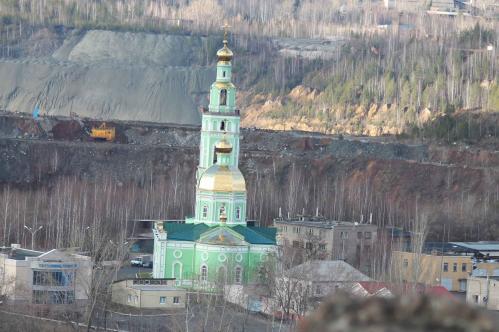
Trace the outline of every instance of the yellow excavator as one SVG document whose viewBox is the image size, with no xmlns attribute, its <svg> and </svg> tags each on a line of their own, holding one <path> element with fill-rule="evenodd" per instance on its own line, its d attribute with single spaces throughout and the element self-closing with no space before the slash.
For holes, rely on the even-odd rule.
<svg viewBox="0 0 499 332">
<path fill-rule="evenodd" d="M 108 127 L 105 122 L 98 127 L 92 127 L 91 130 L 90 137 L 97 141 L 106 141 L 110 142 L 114 141 L 115 137 L 115 128 L 113 127 Z"/>
</svg>

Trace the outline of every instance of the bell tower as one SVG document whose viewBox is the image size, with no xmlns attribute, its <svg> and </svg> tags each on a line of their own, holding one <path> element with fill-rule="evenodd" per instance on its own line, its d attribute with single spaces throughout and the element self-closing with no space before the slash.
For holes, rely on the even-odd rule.
<svg viewBox="0 0 499 332">
<path fill-rule="evenodd" d="M 211 166 L 216 163 L 217 155 L 215 151 L 215 147 L 218 142 L 223 139 L 227 140 L 233 148 L 230 156 L 229 165 L 238 168 L 240 125 L 240 121 L 239 110 L 236 109 L 236 88 L 231 81 L 232 75 L 232 71 L 231 62 L 233 57 L 233 53 L 228 46 L 228 31 L 229 25 L 223 25 L 224 33 L 223 47 L 217 53 L 217 63 L 216 80 L 210 87 L 209 105 L 208 109 L 203 109 L 201 134 L 200 153 L 199 164 L 196 177 L 198 182 L 203 172 Z"/>
</svg>

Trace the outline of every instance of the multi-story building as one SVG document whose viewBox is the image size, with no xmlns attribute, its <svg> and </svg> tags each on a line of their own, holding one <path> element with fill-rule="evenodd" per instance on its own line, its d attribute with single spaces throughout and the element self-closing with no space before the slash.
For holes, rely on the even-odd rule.
<svg viewBox="0 0 499 332">
<path fill-rule="evenodd" d="M 440 285 L 446 287 L 449 291 L 466 292 L 468 279 L 471 275 L 479 277 L 485 277 L 494 275 L 499 269 L 499 263 L 496 262 L 496 258 L 499 258 L 499 242 L 491 242 L 481 241 L 479 242 L 451 242 L 437 243 L 433 242 L 425 244 L 421 253 L 416 253 L 405 251 L 394 251 L 392 254 L 392 276 L 399 281 L 424 283 L 422 284 L 433 286 Z"/>
<path fill-rule="evenodd" d="M 278 218 L 274 220 L 274 225 L 277 229 L 279 238 L 284 247 L 297 249 L 302 251 L 303 255 L 302 260 L 307 259 L 319 259 L 342 260 L 367 273 L 370 271 L 373 245 L 376 241 L 377 233 L 377 226 L 370 223 L 365 223 L 338 221 L 331 220 L 321 217 L 298 216 L 294 218 Z"/>
<path fill-rule="evenodd" d="M 440 254 L 419 254 L 410 252 L 394 251 L 392 254 L 392 276 L 398 281 L 412 283 L 420 283 L 431 286 L 436 286 L 440 285 L 451 291 L 466 292 L 466 281 L 472 270 L 472 256 L 462 255 Z"/>
<path fill-rule="evenodd" d="M 35 304 L 68 304 L 88 300 L 88 291 L 90 286 L 92 266 L 90 257 L 77 254 L 62 250 L 56 249 L 45 252 L 24 249 L 17 245 L 0 248 L 0 276 L 1 294 L 5 296 L 7 301 L 28 302 Z"/>
</svg>

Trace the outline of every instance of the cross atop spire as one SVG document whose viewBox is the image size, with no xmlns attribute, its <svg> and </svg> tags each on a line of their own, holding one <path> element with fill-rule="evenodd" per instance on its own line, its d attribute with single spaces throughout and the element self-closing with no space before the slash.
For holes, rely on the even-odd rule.
<svg viewBox="0 0 499 332">
<path fill-rule="evenodd" d="M 227 41 L 228 39 L 228 31 L 231 27 L 226 21 L 222 27 L 221 27 L 224 31 L 224 41 Z"/>
</svg>

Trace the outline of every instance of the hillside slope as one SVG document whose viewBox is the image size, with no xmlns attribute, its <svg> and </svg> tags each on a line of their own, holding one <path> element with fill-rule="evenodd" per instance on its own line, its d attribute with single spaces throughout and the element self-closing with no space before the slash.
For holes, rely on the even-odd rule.
<svg viewBox="0 0 499 332">
<path fill-rule="evenodd" d="M 62 45 L 56 45 L 43 56 L 33 57 L 29 55 L 14 59 L 1 59 L 0 65 L 0 109 L 30 113 L 38 104 L 44 113 L 55 115 L 68 115 L 71 111 L 83 116 L 108 119 L 141 120 L 187 124 L 198 124 L 200 120 L 198 109 L 199 105 L 207 103 L 204 99 L 214 76 L 214 68 L 200 65 L 206 62 L 204 55 L 208 46 L 208 38 L 177 35 L 166 35 L 139 33 L 126 33 L 95 30 L 97 31 L 72 31 L 65 36 Z"/>
</svg>

